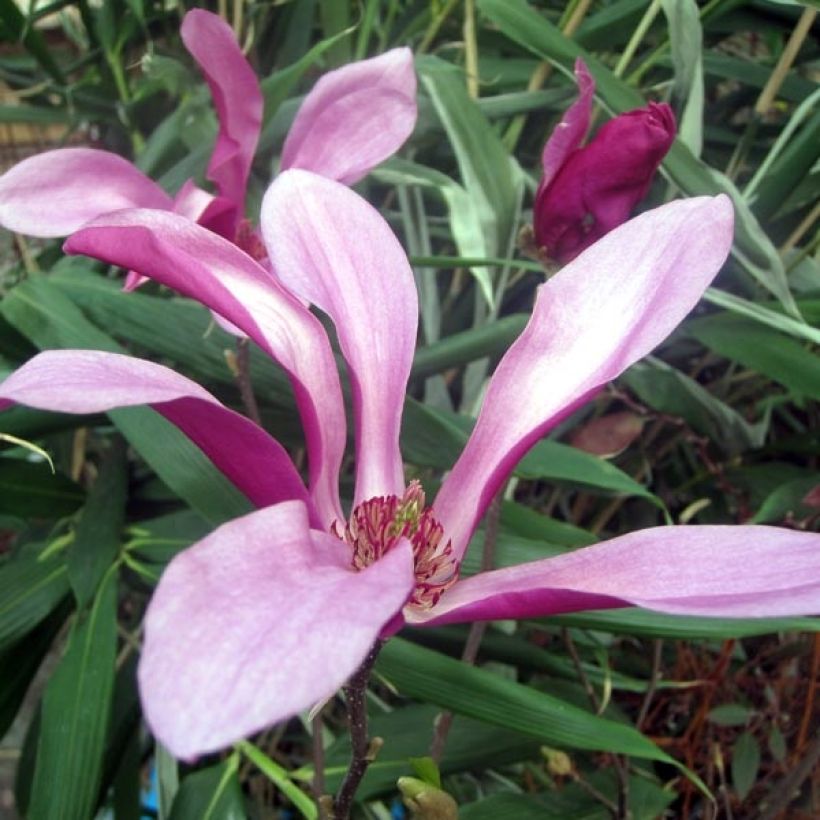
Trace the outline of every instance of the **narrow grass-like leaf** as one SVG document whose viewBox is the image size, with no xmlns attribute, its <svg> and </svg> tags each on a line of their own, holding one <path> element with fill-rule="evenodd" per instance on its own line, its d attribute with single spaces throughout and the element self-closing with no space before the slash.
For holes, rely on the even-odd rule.
<svg viewBox="0 0 820 820">
<path fill-rule="evenodd" d="M 686 332 L 715 353 L 764 375 L 800 395 L 820 400 L 820 360 L 815 353 L 777 331 L 741 317 L 723 314 L 692 320 L 686 324 Z"/>
<path fill-rule="evenodd" d="M 682 418 L 698 433 L 707 437 L 731 453 L 737 453 L 763 446 L 769 421 L 764 417 L 759 423 L 751 424 L 733 408 L 723 402 L 685 374 L 655 359 L 634 365 L 621 378 L 640 399 L 654 410 Z"/>
<path fill-rule="evenodd" d="M 0 563 L 0 650 L 4 650 L 23 637 L 54 611 L 69 591 L 67 567 L 62 556 L 56 556 L 44 561 L 38 560 L 38 550 L 31 544 L 22 553 Z"/>
<path fill-rule="evenodd" d="M 248 741 L 240 741 L 234 747 L 247 757 L 294 805 L 301 815 L 308 820 L 316 820 L 318 813 L 316 805 L 293 781 L 286 770 L 272 760 L 259 749 Z"/>
<path fill-rule="evenodd" d="M 237 775 L 239 764 L 239 756 L 235 754 L 223 762 L 190 774 L 182 782 L 169 816 L 169 820 L 245 820 L 246 816 L 240 787 Z"/>
<path fill-rule="evenodd" d="M 68 568 L 69 578 L 79 606 L 83 608 L 94 594 L 98 585 L 118 554 L 120 545 L 121 531 L 124 521 L 127 492 L 127 467 L 125 446 L 121 439 L 116 437 L 104 458 L 96 480 L 90 492 L 72 542 L 69 548 Z"/>
<path fill-rule="evenodd" d="M 103 756 L 114 682 L 117 639 L 116 611 L 117 599 L 117 573 L 112 570 L 105 578 L 89 611 L 81 616 L 70 637 L 67 650 L 46 688 L 37 751 L 37 757 L 28 816 L 37 820 L 85 820 L 95 814 L 103 766 Z"/>
<path fill-rule="evenodd" d="M 596 611 L 556 616 L 546 619 L 547 623 L 558 625 L 652 638 L 709 639 L 724 640 L 770 634 L 785 631 L 801 631 L 820 632 L 820 618 L 738 619 L 703 618 L 668 615 L 634 608 L 617 610 Z"/>
<path fill-rule="evenodd" d="M 375 668 L 403 694 L 473 718 L 536 738 L 543 743 L 564 747 L 620 753 L 652 760 L 663 761 L 681 767 L 643 735 L 632 727 L 601 718 L 544 693 L 414 645 L 400 639 L 392 639 L 381 652 Z"/>
<path fill-rule="evenodd" d="M 369 732 L 372 737 L 381 737 L 384 743 L 376 759 L 371 765 L 357 793 L 357 799 L 365 800 L 394 791 L 397 777 L 414 774 L 410 758 L 427 755 L 439 710 L 433 705 L 412 704 L 398 708 L 387 714 L 370 715 Z M 441 774 L 446 774 L 514 763 L 537 754 L 539 744 L 537 740 L 507 729 L 460 716 L 453 724 L 440 766 Z M 351 754 L 349 737 L 343 734 L 326 750 L 325 761 L 326 788 L 332 792 L 338 787 L 347 769 Z M 312 768 L 306 767 L 293 774 L 302 781 L 312 777 Z"/>
<path fill-rule="evenodd" d="M 15 719 L 19 708 L 34 677 L 40 667 L 44 657 L 49 650 L 68 613 L 69 608 L 67 603 L 59 607 L 38 626 L 23 638 L 0 654 L 0 737 L 3 737 Z"/>
<path fill-rule="evenodd" d="M 8 457 L 0 457 L 0 513 L 26 517 L 52 519 L 73 514 L 82 504 L 86 496 L 81 487 L 61 473 L 53 473 L 46 462 L 36 463 Z"/>
</svg>

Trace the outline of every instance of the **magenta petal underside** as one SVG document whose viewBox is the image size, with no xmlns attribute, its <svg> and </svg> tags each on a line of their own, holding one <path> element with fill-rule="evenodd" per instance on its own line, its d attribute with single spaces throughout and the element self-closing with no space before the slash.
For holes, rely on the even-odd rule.
<svg viewBox="0 0 820 820">
<path fill-rule="evenodd" d="M 21 161 L 0 177 L 0 225 L 11 231 L 39 237 L 59 237 L 68 235 L 99 215 L 124 208 L 141 207 L 171 210 L 174 202 L 161 188 L 125 159 L 107 151 L 85 148 L 66 148 L 41 153 Z"/>
<path fill-rule="evenodd" d="M 128 406 L 148 404 L 184 432 L 253 503 L 262 506 L 292 499 L 307 501 L 307 493 L 297 471 L 283 447 L 253 422 L 224 406 L 202 387 L 169 369 L 151 362 L 113 353 L 82 350 L 59 350 L 40 353 L 0 383 L 0 410 L 14 403 L 49 411 L 77 414 L 97 413 Z"/>
<path fill-rule="evenodd" d="M 163 575 L 146 614 L 144 647 L 137 675 L 146 718 L 154 734 L 175 756 L 186 760 L 216 750 L 307 709 L 333 695 L 361 663 L 385 623 L 400 609 L 414 585 L 412 550 L 406 540 L 369 568 L 357 573 L 350 568 L 348 547 L 330 535 L 309 530 L 305 507 L 296 501 L 264 509 L 230 522 L 174 559 Z"/>
<path fill-rule="evenodd" d="M 673 614 L 718 617 L 781 617 L 820 614 L 820 535 L 773 527 L 742 526 L 692 526 L 658 527 L 635 532 L 561 556 L 481 574 L 457 583 L 431 611 L 406 616 L 408 621 L 438 624 L 462 621 L 543 616 L 581 610 L 633 605 Z"/>
<path fill-rule="evenodd" d="M 499 487 L 526 451 L 548 430 L 602 386 L 661 343 L 695 305 L 729 254 L 733 232 L 733 211 L 728 197 L 683 199 L 645 213 L 610 232 L 539 288 L 533 315 L 525 330 L 504 356 L 490 382 L 476 426 L 462 454 L 434 502 L 436 514 L 457 555 L 461 556 L 478 521 Z"/>
<path fill-rule="evenodd" d="M 235 205 L 237 221 L 244 216 L 244 205 L 247 183 L 261 128 L 263 105 L 262 93 L 255 73 L 243 55 L 232 29 L 219 16 L 200 9 L 193 9 L 186 14 L 181 29 L 182 41 L 199 65 L 209 86 L 219 120 L 219 130 L 215 147 L 207 170 L 208 178 L 216 184 L 220 195 Z"/>
<path fill-rule="evenodd" d="M 356 419 L 357 473 L 355 503 L 379 495 L 401 495 L 404 489 L 403 469 L 398 440 L 405 393 L 416 340 L 418 316 L 417 295 L 413 276 L 406 255 L 386 222 L 370 204 L 342 184 L 300 169 L 282 172 L 268 190 L 263 201 L 261 224 L 270 259 L 277 276 L 289 289 L 324 311 L 334 322 L 351 377 Z"/>
<path fill-rule="evenodd" d="M 571 153 L 580 146 L 589 128 L 595 84 L 594 79 L 581 58 L 577 58 L 575 65 L 575 74 L 578 87 L 579 96 L 566 112 L 546 143 L 542 155 L 543 174 L 538 190 L 547 187 Z"/>
<path fill-rule="evenodd" d="M 407 48 L 397 48 L 377 57 L 349 64 L 323 76 L 305 99 L 298 112 L 284 144 L 281 162 L 281 169 L 301 168 L 351 185 L 363 178 L 370 170 L 395 153 L 412 133 L 417 118 L 416 83 L 412 52 Z"/>
<path fill-rule="evenodd" d="M 178 215 L 153 210 L 129 210 L 102 217 L 67 240 L 65 250 L 70 253 L 82 253 L 144 274 L 202 303 L 239 328 L 282 365 L 292 379 L 307 438 L 311 494 L 325 528 L 342 516 L 338 498 L 338 475 L 346 440 L 345 414 L 336 363 L 326 334 L 319 321 L 262 267 L 232 243 Z"/>
</svg>

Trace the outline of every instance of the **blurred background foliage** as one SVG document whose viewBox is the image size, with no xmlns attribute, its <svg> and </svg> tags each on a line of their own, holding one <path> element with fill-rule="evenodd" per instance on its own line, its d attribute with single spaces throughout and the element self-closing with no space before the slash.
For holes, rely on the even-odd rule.
<svg viewBox="0 0 820 820">
<path fill-rule="evenodd" d="M 405 148 L 358 187 L 388 218 L 413 259 L 421 297 L 422 329 L 402 436 L 409 472 L 433 485 L 460 450 L 489 371 L 521 329 L 544 271 L 519 249 L 519 230 L 529 222 L 543 142 L 576 92 L 570 74 L 575 57 L 583 54 L 598 82 L 596 123 L 652 99 L 671 102 L 682 128 L 644 207 L 681 195 L 729 191 L 739 220 L 733 256 L 700 307 L 664 345 L 560 426 L 520 464 L 501 508 L 494 562 L 501 566 L 568 550 L 621 532 L 665 522 L 756 522 L 816 530 L 820 520 L 818 188 L 820 184 L 819 52 L 814 4 L 768 0 L 576 0 L 567 4 L 518 0 L 313 0 L 199 3 L 146 0 L 0 2 L 0 132 L 3 167 L 50 146 L 88 145 L 122 152 L 173 193 L 191 175 L 201 182 L 216 130 L 207 90 L 179 41 L 180 16 L 193 4 L 219 11 L 233 26 L 264 83 L 266 120 L 252 180 L 249 215 L 253 220 L 299 99 L 324 70 L 406 43 L 415 49 L 420 80 L 419 127 Z M 471 666 L 461 662 L 468 629 L 406 630 L 383 651 L 371 691 L 372 732 L 385 742 L 361 789 L 361 817 L 401 817 L 397 777 L 437 778 L 428 756 L 436 716 L 449 710 L 455 717 L 440 767 L 443 787 L 457 799 L 462 818 L 817 817 L 818 813 L 820 620 L 718 621 L 623 610 L 490 625 Z M 148 409 L 134 408 L 86 419 L 15 407 L 0 422 L 0 814 L 38 818 L 132 818 L 313 817 L 310 722 L 296 719 L 226 753 L 183 767 L 155 745 L 141 722 L 134 677 L 142 612 L 164 564 L 216 524 L 248 510 L 248 503 L 183 436 Z M 202 307 L 152 286 L 124 295 L 119 273 L 85 259 L 64 259 L 58 244 L 4 235 L 0 283 L 0 377 L 43 348 L 73 347 L 128 351 L 163 362 L 196 379 L 231 406 L 242 406 L 227 356 L 234 346 Z M 254 349 L 251 374 L 266 427 L 295 454 L 303 447 L 292 397 L 282 373 Z M 326 787 L 337 784 L 348 760 L 342 709 L 331 702 L 323 712 Z M 477 571 L 485 533 L 479 531 L 464 570 Z M 55 472 L 22 441 L 37 442 L 53 459 Z"/>
</svg>

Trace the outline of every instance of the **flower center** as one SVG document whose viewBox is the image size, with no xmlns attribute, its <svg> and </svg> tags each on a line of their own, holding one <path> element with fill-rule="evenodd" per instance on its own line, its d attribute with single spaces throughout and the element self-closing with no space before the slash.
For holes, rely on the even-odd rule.
<svg viewBox="0 0 820 820">
<path fill-rule="evenodd" d="M 267 250 L 248 219 L 242 219 L 238 225 L 234 242 L 242 250 L 258 262 L 265 260 L 268 255 Z"/>
<path fill-rule="evenodd" d="M 424 491 L 418 481 L 412 481 L 401 498 L 395 495 L 371 498 L 355 507 L 347 524 L 343 527 L 336 521 L 330 529 L 334 535 L 352 547 L 351 565 L 358 571 L 368 567 L 392 549 L 402 537 L 408 539 L 413 548 L 416 585 L 408 603 L 425 608 L 434 606 L 444 592 L 457 581 L 458 564 L 453 555 L 450 541 L 442 546 L 443 528 L 433 515 L 433 510 L 427 506 Z"/>
</svg>

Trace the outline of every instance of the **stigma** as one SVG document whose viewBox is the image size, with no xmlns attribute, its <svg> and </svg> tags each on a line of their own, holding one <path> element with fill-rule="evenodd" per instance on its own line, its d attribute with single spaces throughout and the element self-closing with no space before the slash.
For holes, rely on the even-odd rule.
<svg viewBox="0 0 820 820">
<path fill-rule="evenodd" d="M 375 497 L 362 502 L 354 508 L 346 525 L 342 527 L 335 521 L 331 528 L 332 533 L 352 548 L 351 565 L 357 572 L 368 567 L 392 549 L 403 537 L 412 545 L 416 584 L 408 603 L 426 609 L 435 605 L 443 593 L 457 581 L 459 563 L 454 559 L 450 540 L 444 543 L 444 533 L 431 508 L 426 506 L 425 494 L 419 482 L 412 481 L 401 498 L 395 495 Z"/>
</svg>

